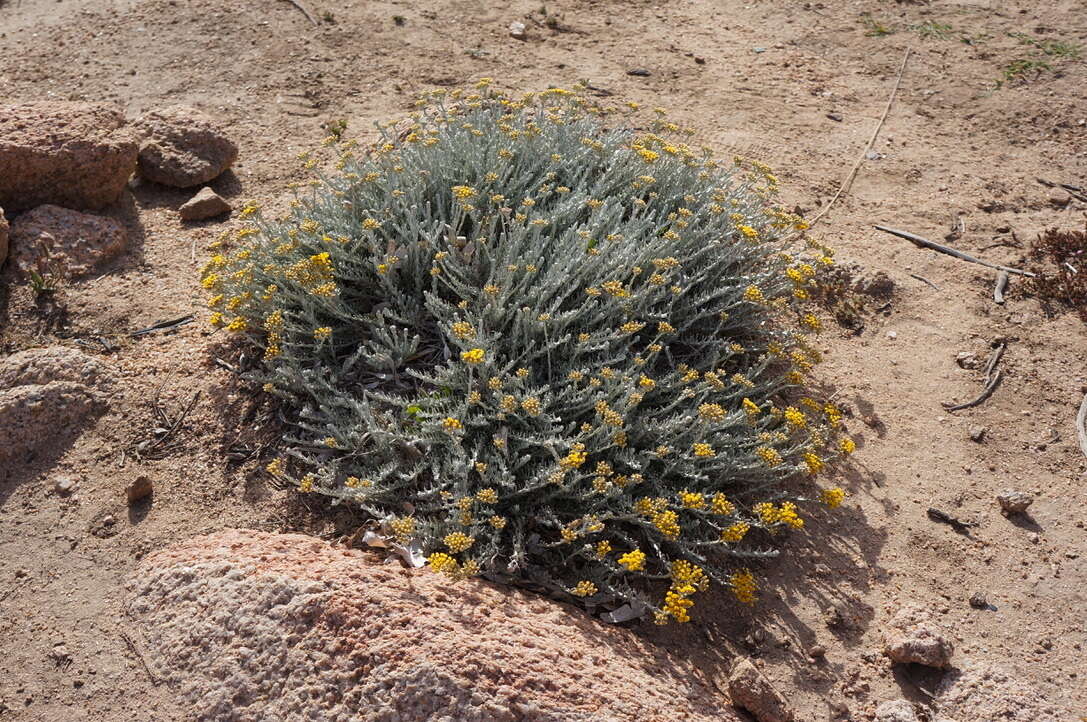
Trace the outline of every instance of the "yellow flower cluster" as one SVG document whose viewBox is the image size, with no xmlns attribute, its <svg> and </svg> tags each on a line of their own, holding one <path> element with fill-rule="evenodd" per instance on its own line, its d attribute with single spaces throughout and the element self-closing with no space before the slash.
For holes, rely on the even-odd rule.
<svg viewBox="0 0 1087 722">
<path fill-rule="evenodd" d="M 696 443 L 692 445 L 692 450 L 695 456 L 702 458 L 715 456 L 715 451 L 711 445 L 706 443 Z"/>
<path fill-rule="evenodd" d="M 388 524 L 389 528 L 399 543 L 407 543 L 415 531 L 415 519 L 409 516 L 407 517 L 400 517 L 392 519 Z"/>
<path fill-rule="evenodd" d="M 837 508 L 844 500 L 846 496 L 846 492 L 842 489 L 838 487 L 822 490 L 820 495 L 822 502 L 830 508 Z"/>
<path fill-rule="evenodd" d="M 742 603 L 750 605 L 754 604 L 757 599 L 756 593 L 758 588 L 753 574 L 749 570 L 745 569 L 731 575 L 729 580 L 733 593 L 737 600 Z"/>
<path fill-rule="evenodd" d="M 737 522 L 722 530 L 720 537 L 722 541 L 732 543 L 741 541 L 750 529 L 750 525 L 745 522 Z"/>
<path fill-rule="evenodd" d="M 625 567 L 629 571 L 643 571 L 645 567 L 646 554 L 638 549 L 635 549 L 622 555 L 617 559 L 618 563 Z"/>
<path fill-rule="evenodd" d="M 706 420 L 715 421 L 720 421 L 724 419 L 726 414 L 725 410 L 718 404 L 714 403 L 707 403 L 699 406 L 698 411 L 700 417 Z"/>
<path fill-rule="evenodd" d="M 474 544 L 475 538 L 461 532 L 454 532 L 445 536 L 443 540 L 452 553 L 458 553 L 466 550 Z"/>
<path fill-rule="evenodd" d="M 568 591 L 575 596 L 582 597 L 587 597 L 596 594 L 598 590 L 595 584 L 587 580 L 583 580 Z"/>
<path fill-rule="evenodd" d="M 485 351 L 480 348 L 475 348 L 461 353 L 461 359 L 465 362 L 471 364 L 478 364 L 483 362 L 485 358 Z"/>
<path fill-rule="evenodd" d="M 753 510 L 766 525 L 783 524 L 798 529 L 803 527 L 804 521 L 799 516 L 797 506 L 791 502 L 783 502 L 780 507 L 775 507 L 772 503 L 762 502 L 754 506 Z"/>
</svg>

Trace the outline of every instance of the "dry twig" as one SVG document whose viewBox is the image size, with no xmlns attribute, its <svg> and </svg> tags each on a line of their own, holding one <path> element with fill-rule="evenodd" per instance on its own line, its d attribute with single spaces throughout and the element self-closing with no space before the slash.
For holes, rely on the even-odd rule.
<svg viewBox="0 0 1087 722">
<path fill-rule="evenodd" d="M 926 278 L 917 274 L 911 273 L 909 275 L 914 278 L 923 282 L 934 289 L 939 291 L 939 287 L 932 282 Z"/>
<path fill-rule="evenodd" d="M 946 402 L 942 403 L 943 407 L 949 411 L 955 411 L 978 406 L 989 398 L 999 385 L 1003 376 L 1002 371 L 996 371 L 996 367 L 1002 357 L 1006 346 L 1005 342 L 1000 342 L 991 355 L 986 365 L 985 372 L 986 384 L 981 394 L 976 398 L 968 402 L 957 404 Z"/>
<path fill-rule="evenodd" d="M 1085 395 L 1078 412 L 1076 423 L 1077 438 L 1082 452 L 1087 457 L 1087 395 Z"/>
<path fill-rule="evenodd" d="M 909 240 L 919 246 L 931 249 L 957 258 L 1001 271 L 1030 277 L 1034 277 L 1035 273 L 992 263 L 945 245 L 934 242 L 912 233 L 880 225 L 875 225 L 875 229 Z"/>
<path fill-rule="evenodd" d="M 994 293 L 993 295 L 995 303 L 1003 305 L 1005 301 L 1004 293 L 1008 285 L 1010 277 L 1006 271 L 1000 271 L 996 279 L 994 289 Z"/>
<path fill-rule="evenodd" d="M 304 5 L 298 0 L 286 0 L 303 13 L 306 17 L 315 27 L 319 25 L 318 21 L 316 19 Z"/>
<path fill-rule="evenodd" d="M 161 680 L 154 675 L 144 657 L 130 636 L 125 632 L 121 630 L 120 634 L 133 654 L 136 656 L 151 681 L 155 686 L 159 685 Z"/>
<path fill-rule="evenodd" d="M 900 86 L 902 77 L 908 60 L 912 51 L 911 47 L 907 48 L 904 55 L 891 93 L 888 99 L 882 115 L 869 140 L 841 186 L 831 199 L 810 222 L 808 226 L 812 226 L 822 218 L 842 195 L 848 191 L 869 151 L 872 147 L 888 115 Z"/>
</svg>

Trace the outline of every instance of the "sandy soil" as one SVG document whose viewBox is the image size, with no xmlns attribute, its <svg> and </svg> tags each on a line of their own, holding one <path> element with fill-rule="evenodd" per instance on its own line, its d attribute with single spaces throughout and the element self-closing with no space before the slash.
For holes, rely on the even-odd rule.
<svg viewBox="0 0 1087 722">
<path fill-rule="evenodd" d="M 825 333 L 821 377 L 853 414 L 847 423 L 861 445 L 843 482 L 852 493 L 844 514 L 811 523 L 787 542 L 787 554 L 763 570 L 767 591 L 754 611 L 741 610 L 724 598 L 707 601 L 689 626 L 642 630 L 647 639 L 723 671 L 734 654 L 756 655 L 805 720 L 867 719 L 878 701 L 901 696 L 925 704 L 937 678 L 890 667 L 880 653 L 885 622 L 906 601 L 931 607 L 954 634 L 957 660 L 998 665 L 1072 717 L 1087 713 L 1084 658 L 1087 563 L 1087 462 L 1076 446 L 1073 417 L 1087 385 L 1087 327 L 1070 312 L 1048 318 L 1016 281 L 1006 306 L 993 304 L 991 273 L 872 230 L 873 222 L 905 228 L 941 242 L 961 218 L 966 230 L 953 244 L 1002 264 L 1022 265 L 1030 239 L 1045 227 L 1082 228 L 1084 206 L 1034 180 L 1087 181 L 1087 70 L 1083 60 L 1049 55 L 1009 34 L 1084 43 L 1087 19 L 1080 2 L 795 2 L 791 0 L 661 3 L 639 0 L 557 1 L 546 6 L 561 22 L 549 29 L 535 2 L 310 1 L 319 27 L 285 1 L 128 0 L 0 0 L 0 100 L 76 99 L 116 101 L 133 114 L 165 104 L 192 104 L 222 120 L 242 150 L 234 171 L 213 184 L 224 196 L 273 204 L 300 175 L 295 155 L 320 143 L 326 121 L 346 117 L 350 135 L 371 138 L 372 123 L 404 114 L 418 90 L 493 76 L 501 86 L 527 91 L 584 79 L 620 99 L 667 107 L 715 149 L 759 157 L 777 169 L 787 203 L 812 216 L 833 195 L 879 120 L 906 47 L 914 49 L 885 125 L 854 185 L 815 228 L 845 262 L 890 275 L 897 287 L 890 304 L 872 303 L 860 332 L 835 327 Z M 153 684 L 135 653 L 142 641 L 122 612 L 124 581 L 141 556 L 170 542 L 227 526 L 299 530 L 331 538 L 351 526 L 269 486 L 253 457 L 262 430 L 228 372 L 214 363 L 220 340 L 204 323 L 130 340 L 125 333 L 162 319 L 203 312 L 197 274 L 205 244 L 235 222 L 182 225 L 175 211 L 191 194 L 138 183 L 109 214 L 126 223 L 135 243 L 105 276 L 63 287 L 52 304 L 35 304 L 26 287 L 0 289 L 0 352 L 105 335 L 118 347 L 102 357 L 124 380 L 109 412 L 77 441 L 0 474 L 0 720 L 185 720 L 167 688 Z M 172 412 L 202 392 L 176 450 L 161 460 L 138 461 L 120 452 L 151 431 L 151 399 L 160 387 L 162 403 Z M 951 414 L 939 402 L 972 398 L 981 387 L 980 373 L 955 364 L 962 350 L 985 357 L 994 339 L 1006 339 L 1005 381 L 987 403 Z M 1038 494 L 1028 517 L 1002 517 L 994 495 L 1006 487 Z M 123 489 L 140 474 L 153 479 L 153 502 L 129 510 Z M 1035 57 L 1051 68 L 997 85 L 1009 63 Z M 977 524 L 966 536 L 926 517 L 930 505 Z M 951 25 L 948 38 L 922 37 L 925 22 Z M 65 475 L 79 482 L 73 496 L 55 494 L 54 482 Z M 506 28 L 515 19 L 528 24 L 528 40 L 512 40 Z M 978 611 L 967 602 L 981 590 L 992 607 Z M 982 444 L 968 438 L 971 426 L 988 427 Z M 827 653 L 815 663 L 805 653 L 818 643 Z M 831 608 L 846 622 L 827 626 Z"/>
</svg>

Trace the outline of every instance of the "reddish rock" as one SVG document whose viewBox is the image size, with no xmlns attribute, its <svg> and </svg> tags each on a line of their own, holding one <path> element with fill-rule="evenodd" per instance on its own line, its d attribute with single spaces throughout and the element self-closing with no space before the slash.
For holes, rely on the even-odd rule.
<svg viewBox="0 0 1087 722">
<path fill-rule="evenodd" d="M 110 378 L 107 370 L 92 358 L 76 350 L 61 346 L 18 352 L 0 361 L 0 470 L 39 449 L 57 450 L 64 439 L 74 437 L 95 416 L 105 411 L 107 403 L 97 387 L 108 385 Z"/>
<path fill-rule="evenodd" d="M 19 216 L 12 224 L 10 238 L 12 263 L 26 276 L 33 270 L 43 274 L 58 274 L 73 278 L 90 274 L 101 264 L 123 253 L 127 246 L 127 236 L 124 226 L 114 219 L 87 214 L 52 205 L 43 205 Z"/>
<path fill-rule="evenodd" d="M 784 698 L 759 671 L 750 660 L 743 659 L 735 664 L 729 677 L 728 686 L 733 705 L 744 709 L 751 713 L 758 722 L 792 722 L 795 718 L 792 711 L 788 708 Z"/>
<path fill-rule="evenodd" d="M 209 187 L 204 187 L 195 196 L 180 207 L 178 212 L 182 220 L 201 220 L 214 217 L 232 211 L 231 205 Z"/>
<path fill-rule="evenodd" d="M 141 176 L 154 182 L 175 187 L 186 188 L 209 182 L 231 166 L 239 153 L 237 147 L 209 117 L 191 108 L 177 106 L 149 112 L 133 122 L 133 126 L 141 137 L 137 167 Z"/>
<path fill-rule="evenodd" d="M 132 595 L 127 607 L 147 640 L 148 660 L 188 708 L 186 718 L 238 722 L 281 719 L 286 720 L 434 722 L 587 722 L 601 720 L 736 722 L 737 717 L 691 661 L 652 646 L 625 629 L 606 625 L 579 611 L 539 597 L 476 580 L 455 583 L 431 571 L 381 563 L 372 553 L 333 546 L 310 536 L 227 530 L 174 545 L 145 558 L 129 584 Z"/>
<path fill-rule="evenodd" d="M 135 137 L 125 125 L 123 111 L 108 104 L 76 102 L 35 102 L 0 106 L 0 200 L 0 204 L 11 213 L 44 204 L 55 204 L 72 208 L 96 210 L 113 203 L 120 195 L 135 168 L 138 148 Z"/>
</svg>

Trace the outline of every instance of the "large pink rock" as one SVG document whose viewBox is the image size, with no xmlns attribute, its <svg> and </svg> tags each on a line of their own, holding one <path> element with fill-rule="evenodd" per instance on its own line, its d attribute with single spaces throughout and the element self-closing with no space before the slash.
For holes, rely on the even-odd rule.
<svg viewBox="0 0 1087 722">
<path fill-rule="evenodd" d="M 148 112 L 132 123 L 141 138 L 138 162 L 139 173 L 144 178 L 165 185 L 184 188 L 207 183 L 229 168 L 237 158 L 238 148 L 214 121 L 204 114 L 192 108 L 177 106 Z"/>
<path fill-rule="evenodd" d="M 137 146 L 135 137 L 126 125 L 123 112 L 114 106 L 98 103 L 48 101 L 19 104 L 0 105 L 0 206 L 14 212 L 48 203 L 79 209 L 99 209 L 112 203 L 119 197 L 136 166 Z"/>
<path fill-rule="evenodd" d="M 3 469 L 12 470 L 12 462 L 18 462 L 41 449 L 54 452 L 61 448 L 61 441 L 76 437 L 92 419 L 106 410 L 108 403 L 101 391 L 111 383 L 111 377 L 107 369 L 93 358 L 77 350 L 59 346 L 17 352 L 0 361 L 0 482 L 4 477 Z"/>
<path fill-rule="evenodd" d="M 320 540 L 295 534 L 278 535 L 246 530 L 228 530 L 184 542 L 145 557 L 130 583 L 129 613 L 141 624 L 153 666 L 181 696 L 189 718 L 210 721 L 301 720 L 395 722 L 584 722 L 607 720 L 734 722 L 737 718 L 722 695 L 710 688 L 692 662 L 651 647 L 627 630 L 606 625 L 578 611 L 538 597 L 475 580 L 454 583 L 427 569 L 411 570 L 379 562 L 371 553 L 332 546 Z"/>
<path fill-rule="evenodd" d="M 12 263 L 26 276 L 35 271 L 43 275 L 57 275 L 74 278 L 90 274 L 103 263 L 123 253 L 127 246 L 127 234 L 123 225 L 114 219 L 87 214 L 52 205 L 44 205 L 22 214 L 12 223 L 10 237 Z"/>
</svg>

